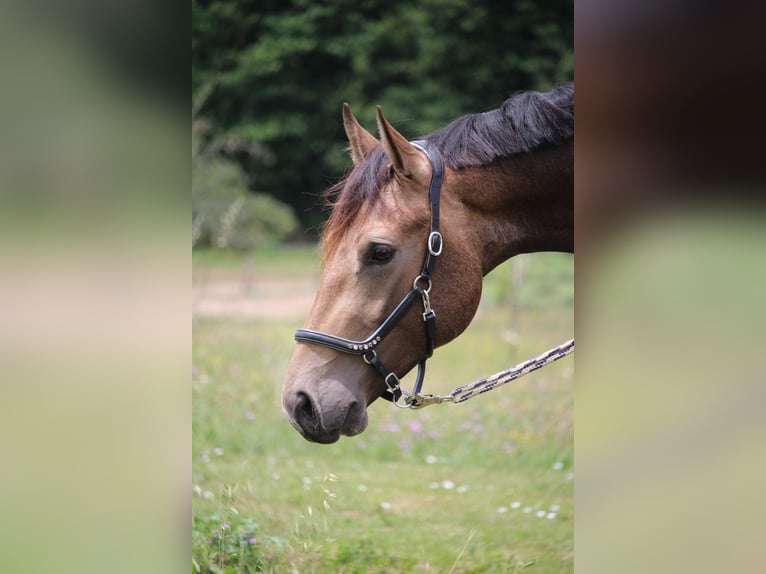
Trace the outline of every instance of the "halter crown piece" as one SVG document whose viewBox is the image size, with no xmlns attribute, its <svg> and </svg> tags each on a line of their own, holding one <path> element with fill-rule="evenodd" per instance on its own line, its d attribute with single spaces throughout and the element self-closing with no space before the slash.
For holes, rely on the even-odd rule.
<svg viewBox="0 0 766 574">
<path fill-rule="evenodd" d="M 374 368 L 385 381 L 387 390 L 380 396 L 403 408 L 409 408 L 416 405 L 424 381 L 426 361 L 433 355 L 436 324 L 436 312 L 432 309 L 429 296 L 432 285 L 432 276 L 438 258 L 443 250 L 443 239 L 439 229 L 440 198 L 444 172 L 443 162 L 440 154 L 433 144 L 425 140 L 418 140 L 410 143 L 425 154 L 432 166 L 432 175 L 429 187 L 429 192 L 431 215 L 431 228 L 427 242 L 425 258 L 420 274 L 414 279 L 412 288 L 389 315 L 369 337 L 361 341 L 356 341 L 308 329 L 300 329 L 295 332 L 295 340 L 300 343 L 320 345 L 340 352 L 361 356 L 363 360 Z M 375 347 L 383 341 L 403 318 L 417 300 L 422 301 L 427 345 L 426 354 L 419 363 L 416 381 L 412 393 L 401 390 L 399 377 L 382 363 L 376 354 Z M 398 402 L 404 394 L 407 399 L 402 403 Z"/>
</svg>

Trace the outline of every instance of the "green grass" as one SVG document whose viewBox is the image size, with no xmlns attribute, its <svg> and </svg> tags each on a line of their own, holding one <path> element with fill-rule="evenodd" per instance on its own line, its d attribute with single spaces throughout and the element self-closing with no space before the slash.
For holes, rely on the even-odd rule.
<svg viewBox="0 0 766 574">
<path fill-rule="evenodd" d="M 439 405 L 420 411 L 403 411 L 379 400 L 370 407 L 370 426 L 364 434 L 329 445 L 308 444 L 286 421 L 279 405 L 282 380 L 294 345 L 292 334 L 301 322 L 195 319 L 193 349 L 193 572 L 400 573 L 435 572 L 446 573 L 573 572 L 573 515 L 572 358 L 567 358 L 508 385 L 460 405 Z M 510 273 L 507 263 L 485 279 L 485 298 L 474 322 L 464 335 L 436 353 L 429 366 L 425 392 L 445 393 L 462 384 L 503 369 L 561 343 L 572 335 L 572 256 L 543 254 L 524 257 L 525 279 L 518 293 L 514 343 L 505 342 L 510 319 L 508 292 Z M 316 253 L 304 248 L 254 258 L 260 272 L 295 275 L 316 273 Z M 245 260 L 195 254 L 195 272 L 236 274 Z"/>
</svg>

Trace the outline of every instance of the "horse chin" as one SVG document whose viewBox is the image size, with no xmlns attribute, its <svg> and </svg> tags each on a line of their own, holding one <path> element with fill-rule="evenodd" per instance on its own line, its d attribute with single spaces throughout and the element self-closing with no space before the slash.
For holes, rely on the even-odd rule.
<svg viewBox="0 0 766 574">
<path fill-rule="evenodd" d="M 368 427 L 368 417 L 366 408 L 356 402 L 349 410 L 341 427 L 341 434 L 345 436 L 350 437 L 360 434 Z"/>
<path fill-rule="evenodd" d="M 314 427 L 302 427 L 291 420 L 292 424 L 306 440 L 321 444 L 331 444 L 337 442 L 341 436 L 351 437 L 360 434 L 367 428 L 368 420 L 366 409 L 350 408 L 340 426 L 328 427 L 329 426 Z"/>
</svg>

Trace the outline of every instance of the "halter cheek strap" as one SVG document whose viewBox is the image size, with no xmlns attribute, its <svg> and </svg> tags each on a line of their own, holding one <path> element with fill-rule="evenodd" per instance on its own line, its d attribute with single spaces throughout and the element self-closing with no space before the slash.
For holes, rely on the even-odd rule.
<svg viewBox="0 0 766 574">
<path fill-rule="evenodd" d="M 420 394 L 424 380 L 426 362 L 433 354 L 436 329 L 436 312 L 431 308 L 430 299 L 433 272 L 438 258 L 443 252 L 443 238 L 440 232 L 440 198 L 444 169 L 440 154 L 433 144 L 425 140 L 410 142 L 425 154 L 432 166 L 432 175 L 429 187 L 429 194 L 431 217 L 431 226 L 426 248 L 426 253 L 420 274 L 414 279 L 412 288 L 389 315 L 369 337 L 360 341 L 351 340 L 321 332 L 305 329 L 298 329 L 295 334 L 295 340 L 300 343 L 315 344 L 348 354 L 360 355 L 366 363 L 372 366 L 385 382 L 388 389 L 380 396 L 403 408 L 409 407 L 414 397 Z M 427 344 L 426 354 L 418 364 L 418 372 L 412 394 L 401 389 L 399 377 L 384 365 L 377 355 L 375 349 L 403 318 L 418 299 L 422 302 Z M 404 403 L 398 402 L 403 395 L 407 395 Z"/>
</svg>

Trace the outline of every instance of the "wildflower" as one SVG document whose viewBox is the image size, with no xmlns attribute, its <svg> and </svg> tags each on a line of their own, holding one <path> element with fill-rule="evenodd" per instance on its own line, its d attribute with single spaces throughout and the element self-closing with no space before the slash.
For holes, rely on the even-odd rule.
<svg viewBox="0 0 766 574">
<path fill-rule="evenodd" d="M 504 506 L 500 506 L 502 507 L 498 507 L 496 511 L 498 513 L 503 513 L 507 512 L 508 508 Z"/>
<path fill-rule="evenodd" d="M 557 504 L 553 504 L 549 507 L 552 512 L 557 512 L 559 509 L 560 511 L 560 506 Z"/>
<path fill-rule="evenodd" d="M 560 461 L 556 461 L 553 466 L 553 470 L 562 470 L 564 466 L 564 463 Z"/>
<path fill-rule="evenodd" d="M 457 488 L 457 492 L 459 493 L 463 493 L 467 491 L 468 490 L 468 486 L 464 485 L 462 485 Z"/>
<path fill-rule="evenodd" d="M 536 516 L 540 518 L 544 517 L 546 514 L 546 512 L 542 510 L 540 510 L 536 512 Z"/>
<path fill-rule="evenodd" d="M 391 503 L 384 501 L 383 500 L 380 504 L 380 507 L 385 510 L 387 510 L 391 509 L 392 506 Z"/>
<path fill-rule="evenodd" d="M 223 530 L 230 529 L 230 524 L 226 522 L 224 522 L 223 524 L 222 522 L 221 529 Z"/>
<path fill-rule="evenodd" d="M 361 485 L 358 485 L 357 490 L 361 492 L 365 492 L 369 489 L 363 484 L 359 484 Z"/>
<path fill-rule="evenodd" d="M 217 456 L 221 456 L 224 454 L 224 450 L 222 448 L 218 447 L 217 447 L 213 449 L 213 453 L 217 455 Z"/>
<path fill-rule="evenodd" d="M 454 488 L 455 487 L 455 483 L 453 481 L 449 480 L 444 480 L 442 483 L 442 487 L 445 489 L 450 490 Z"/>
<path fill-rule="evenodd" d="M 425 462 L 428 464 L 433 464 L 437 462 L 437 457 L 433 455 L 427 455 L 425 458 Z"/>
<path fill-rule="evenodd" d="M 245 414 L 245 418 L 250 421 L 252 421 L 256 418 L 254 413 L 250 411 L 247 411 Z"/>
<path fill-rule="evenodd" d="M 253 537 L 248 540 L 248 544 L 253 545 L 257 543 L 258 542 L 257 538 Z"/>
<path fill-rule="evenodd" d="M 521 505 L 522 504 L 518 501 L 516 501 L 511 504 L 511 508 L 516 509 L 520 507 Z"/>
<path fill-rule="evenodd" d="M 411 432 L 416 433 L 420 433 L 423 429 L 423 425 L 418 421 L 410 421 L 409 423 L 408 421 L 408 426 Z"/>
<path fill-rule="evenodd" d="M 550 520 L 554 519 L 557 515 L 555 512 L 549 512 L 546 516 L 546 518 Z"/>
</svg>

